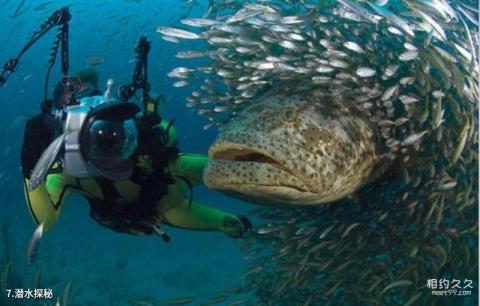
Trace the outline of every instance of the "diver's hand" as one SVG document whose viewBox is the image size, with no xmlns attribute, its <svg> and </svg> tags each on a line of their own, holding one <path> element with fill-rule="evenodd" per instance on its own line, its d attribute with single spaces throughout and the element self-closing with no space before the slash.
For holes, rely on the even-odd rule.
<svg viewBox="0 0 480 306">
<path fill-rule="evenodd" d="M 235 239 L 240 238 L 247 238 L 249 233 L 252 228 L 252 224 L 248 218 L 244 216 L 234 217 L 226 217 L 223 223 L 224 229 L 223 227 L 223 232 L 228 236 Z"/>
</svg>

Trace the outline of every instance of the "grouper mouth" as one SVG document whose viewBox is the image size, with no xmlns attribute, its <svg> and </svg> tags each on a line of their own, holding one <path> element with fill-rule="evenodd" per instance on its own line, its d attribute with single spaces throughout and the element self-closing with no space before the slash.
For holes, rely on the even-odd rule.
<svg viewBox="0 0 480 306">
<path fill-rule="evenodd" d="M 204 172 L 205 183 L 211 188 L 231 192 L 258 197 L 273 195 L 277 198 L 282 198 L 286 200 L 301 198 L 307 195 L 311 194 L 306 184 L 296 175 L 294 170 L 289 168 L 282 160 L 261 149 L 242 144 L 227 142 L 222 142 L 212 146 L 209 151 L 210 161 Z"/>
<path fill-rule="evenodd" d="M 281 163 L 270 156 L 269 156 L 264 153 L 248 148 L 227 148 L 220 151 L 214 151 L 211 158 L 215 160 L 232 161 L 260 163 L 264 164 L 268 164 L 283 171 L 293 174 L 290 170 Z"/>
</svg>

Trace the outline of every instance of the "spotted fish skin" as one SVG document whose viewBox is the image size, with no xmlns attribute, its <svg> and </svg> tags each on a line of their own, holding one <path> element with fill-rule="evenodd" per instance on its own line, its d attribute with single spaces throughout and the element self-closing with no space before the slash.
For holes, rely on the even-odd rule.
<svg viewBox="0 0 480 306">
<path fill-rule="evenodd" d="M 262 101 L 247 108 L 223 128 L 208 153 L 211 159 L 204 172 L 204 180 L 208 187 L 229 193 L 259 204 L 282 205 L 310 205 L 326 203 L 338 200 L 352 194 L 361 186 L 370 181 L 377 169 L 384 168 L 385 158 L 377 150 L 376 142 L 378 131 L 365 119 L 358 115 L 339 100 L 316 92 L 293 94 L 276 94 L 261 98 Z"/>
</svg>

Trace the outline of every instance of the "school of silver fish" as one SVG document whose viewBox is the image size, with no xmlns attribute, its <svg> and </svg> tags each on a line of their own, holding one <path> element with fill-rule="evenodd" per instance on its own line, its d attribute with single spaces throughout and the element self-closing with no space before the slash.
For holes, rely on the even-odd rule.
<svg viewBox="0 0 480 306">
<path fill-rule="evenodd" d="M 201 18 L 185 18 L 176 28 L 160 26 L 157 30 L 165 40 L 178 43 L 187 40 L 199 41 L 197 50 L 182 50 L 176 54 L 179 59 L 204 59 L 204 65 L 184 64 L 167 75 L 176 80 L 173 86 L 192 88 L 185 103 L 209 119 L 205 127 L 222 126 L 263 94 L 270 91 L 292 92 L 319 90 L 350 102 L 360 116 L 366 116 L 379 130 L 381 137 L 377 143 L 395 157 L 390 174 L 363 188 L 354 197 L 313 209 L 282 209 L 260 208 L 254 213 L 263 223 L 243 246 L 252 268 L 243 276 L 244 287 L 254 293 L 261 305 L 430 305 L 432 300 L 426 285 L 427 279 L 448 277 L 477 279 L 478 274 L 478 147 L 479 51 L 478 2 L 436 0 L 366 1 L 343 0 L 307 1 L 281 0 L 261 1 L 211 0 L 208 12 Z"/>
</svg>

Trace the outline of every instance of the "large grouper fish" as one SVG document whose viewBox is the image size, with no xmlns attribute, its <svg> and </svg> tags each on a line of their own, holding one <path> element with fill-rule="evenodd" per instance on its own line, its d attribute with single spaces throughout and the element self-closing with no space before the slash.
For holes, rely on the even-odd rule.
<svg viewBox="0 0 480 306">
<path fill-rule="evenodd" d="M 312 91 L 304 94 L 276 94 L 260 98 L 261 102 L 248 107 L 224 127 L 209 151 L 211 159 L 204 173 L 205 184 L 212 188 L 235 194 L 252 202 L 276 205 L 318 204 L 334 201 L 351 195 L 362 185 L 380 176 L 388 163 L 386 154 L 381 155 L 376 142 L 381 139 L 380 133 L 371 123 L 366 116 L 359 115 L 340 100 Z"/>
<path fill-rule="evenodd" d="M 178 26 L 157 28 L 167 41 L 191 40 L 182 44 L 176 58 L 196 60 L 170 71 L 168 76 L 176 79 L 174 87 L 192 88 L 185 104 L 209 119 L 204 128 L 219 127 L 218 138 L 208 151 L 212 159 L 204 178 L 209 186 L 258 203 L 278 206 L 260 207 L 254 211 L 257 229 L 242 246 L 251 267 L 242 278 L 242 286 L 254 305 L 472 305 L 478 303 L 478 154 L 479 45 L 478 1 L 460 0 L 328 0 L 322 1 L 294 0 L 249 1 L 211 0 L 203 18 L 184 18 Z M 461 278 L 465 286 L 472 282 L 471 295 L 433 297 L 432 284 L 450 283 Z"/>
</svg>

